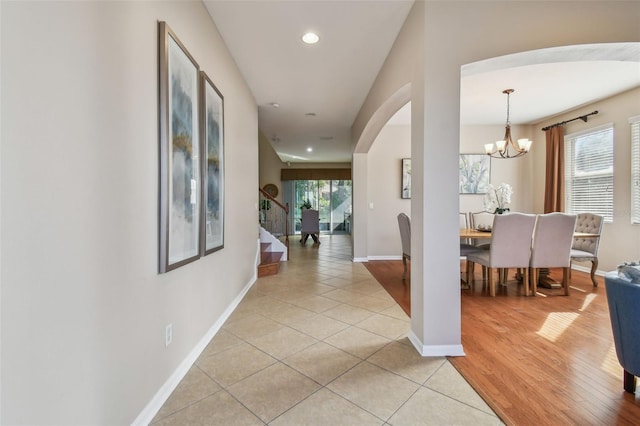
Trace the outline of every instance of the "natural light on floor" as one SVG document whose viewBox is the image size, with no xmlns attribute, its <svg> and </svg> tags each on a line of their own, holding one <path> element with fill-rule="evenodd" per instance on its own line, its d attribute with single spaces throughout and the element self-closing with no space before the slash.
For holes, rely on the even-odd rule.
<svg viewBox="0 0 640 426">
<path fill-rule="evenodd" d="M 546 320 L 537 334 L 553 342 L 555 342 L 562 333 L 571 326 L 571 325 L 579 315 L 578 313 L 566 312 L 556 312 L 548 315 Z"/>
<path fill-rule="evenodd" d="M 581 311 L 585 311 L 591 303 L 592 302 L 594 301 L 597 296 L 596 294 L 592 293 L 585 295 L 585 299 L 583 305 L 579 310 Z"/>
<path fill-rule="evenodd" d="M 601 369 L 615 377 L 622 377 L 622 368 L 617 358 L 614 344 L 611 344 L 607 352 L 601 365 Z"/>
</svg>

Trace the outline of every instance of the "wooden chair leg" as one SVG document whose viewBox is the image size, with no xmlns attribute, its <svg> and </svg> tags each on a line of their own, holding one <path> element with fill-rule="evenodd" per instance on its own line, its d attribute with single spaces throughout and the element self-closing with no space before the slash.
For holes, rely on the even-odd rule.
<svg viewBox="0 0 640 426">
<path fill-rule="evenodd" d="M 524 289 L 524 292 L 525 296 L 530 296 L 530 289 L 528 273 L 528 268 L 522 268 L 520 271 L 521 276 Z"/>
<path fill-rule="evenodd" d="M 569 277 L 571 280 L 572 276 L 572 263 L 570 260 L 569 271 Z"/>
<path fill-rule="evenodd" d="M 595 273 L 597 269 L 598 263 L 598 258 L 591 260 L 592 264 L 591 273 L 591 279 L 593 283 L 593 286 L 596 287 L 598 286 L 598 283 L 595 277 Z"/>
<path fill-rule="evenodd" d="M 564 288 L 564 295 L 569 296 L 569 268 L 567 267 L 565 268 L 563 268 L 563 282 L 562 284 Z"/>
<path fill-rule="evenodd" d="M 625 370 L 624 371 L 624 390 L 627 392 L 631 393 L 635 393 L 636 383 L 636 379 L 635 375 L 632 374 Z"/>
<path fill-rule="evenodd" d="M 496 294 L 495 287 L 495 283 L 493 273 L 493 268 L 489 267 L 487 271 L 488 275 L 489 292 L 491 297 L 495 297 L 495 292 Z"/>
<path fill-rule="evenodd" d="M 537 293 L 538 273 L 539 270 L 536 268 L 530 268 L 530 281 L 531 285 L 530 286 L 533 297 L 537 295 Z"/>
<path fill-rule="evenodd" d="M 407 273 L 407 269 L 406 256 L 404 255 L 403 254 L 402 258 L 404 270 L 403 275 L 403 281 L 405 281 Z"/>
</svg>

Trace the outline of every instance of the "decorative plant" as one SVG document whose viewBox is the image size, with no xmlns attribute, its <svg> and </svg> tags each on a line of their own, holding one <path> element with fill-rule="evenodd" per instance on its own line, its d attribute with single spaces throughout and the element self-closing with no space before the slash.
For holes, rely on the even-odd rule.
<svg viewBox="0 0 640 426">
<path fill-rule="evenodd" d="M 311 209 L 312 207 L 311 203 L 309 199 L 308 199 L 301 204 L 301 209 Z"/>
<path fill-rule="evenodd" d="M 267 199 L 263 199 L 260 203 L 260 209 L 263 210 L 270 210 L 271 206 L 271 201 Z"/>
<path fill-rule="evenodd" d="M 491 212 L 492 210 L 494 214 L 501 214 L 510 210 L 507 206 L 511 203 L 512 187 L 506 183 L 502 183 L 496 187 L 490 184 L 484 199 L 484 204 L 485 210 Z"/>
</svg>

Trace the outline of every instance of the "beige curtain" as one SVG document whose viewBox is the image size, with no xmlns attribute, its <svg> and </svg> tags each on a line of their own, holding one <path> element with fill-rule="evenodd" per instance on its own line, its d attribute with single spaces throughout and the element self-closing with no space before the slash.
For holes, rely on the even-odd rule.
<svg viewBox="0 0 640 426">
<path fill-rule="evenodd" d="M 564 126 L 556 126 L 546 131 L 546 171 L 544 207 L 544 213 L 557 212 L 563 212 L 565 207 L 564 184 Z"/>
</svg>

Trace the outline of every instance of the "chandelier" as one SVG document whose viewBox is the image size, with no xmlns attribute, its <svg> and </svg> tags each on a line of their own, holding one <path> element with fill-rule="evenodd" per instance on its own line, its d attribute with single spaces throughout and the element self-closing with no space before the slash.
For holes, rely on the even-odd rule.
<svg viewBox="0 0 640 426">
<path fill-rule="evenodd" d="M 517 144 L 512 140 L 509 116 L 509 106 L 510 94 L 514 92 L 514 89 L 507 89 L 502 92 L 507 95 L 507 116 L 505 128 L 505 134 L 503 140 L 496 141 L 495 143 L 489 143 L 484 145 L 486 154 L 495 158 L 517 158 L 529 152 L 532 142 L 530 139 L 518 139 Z"/>
</svg>

